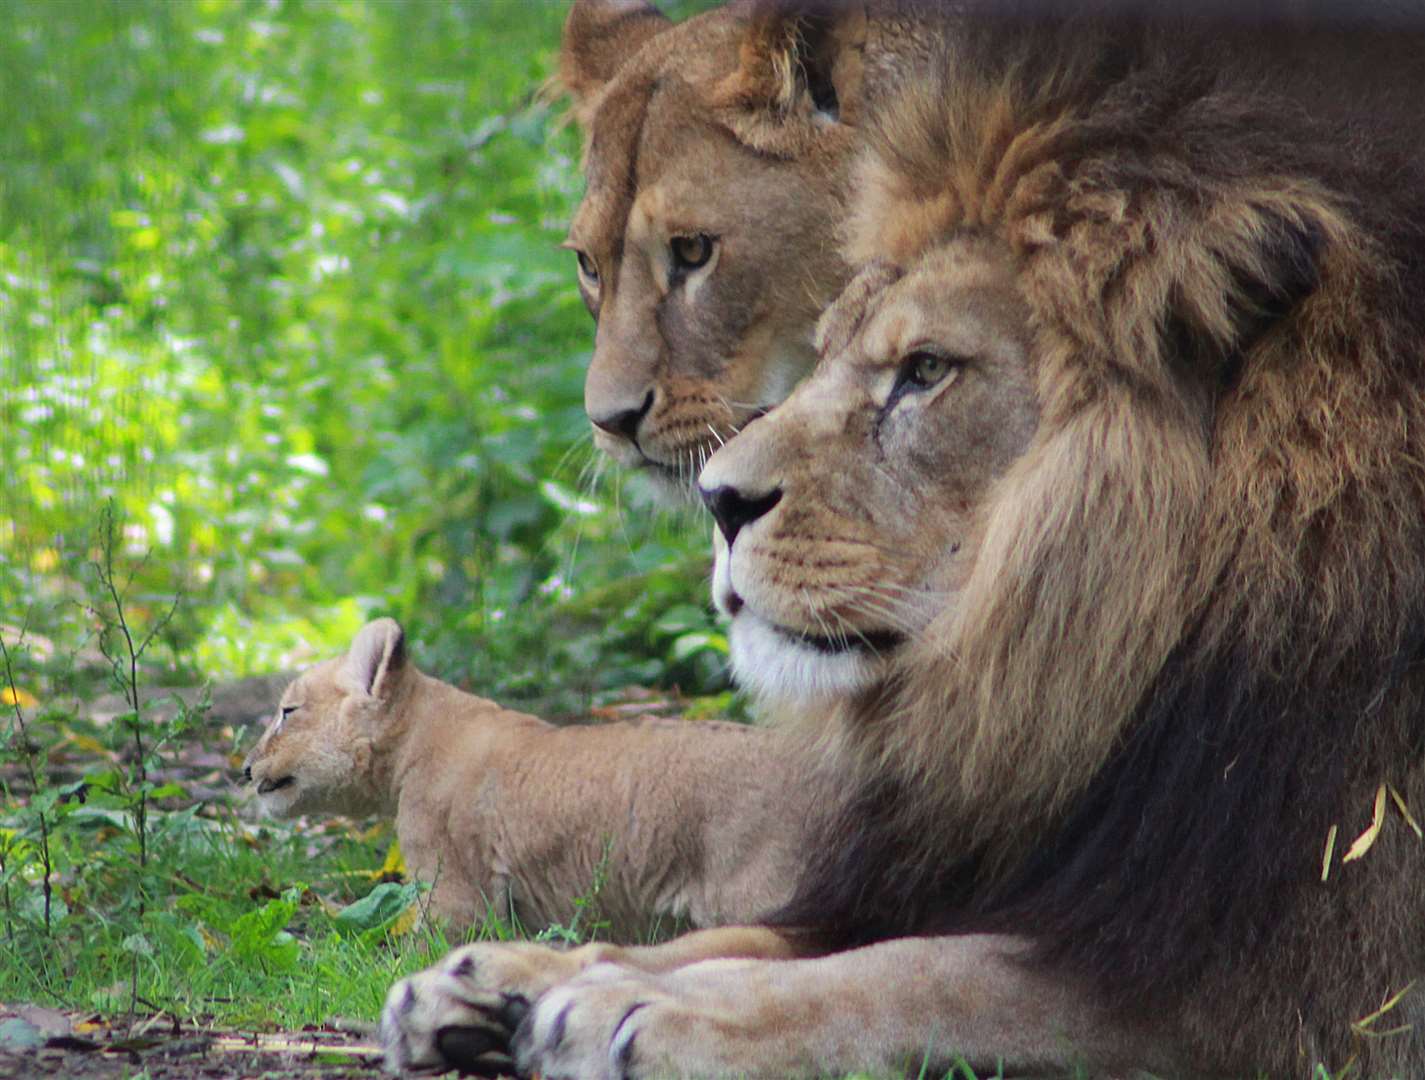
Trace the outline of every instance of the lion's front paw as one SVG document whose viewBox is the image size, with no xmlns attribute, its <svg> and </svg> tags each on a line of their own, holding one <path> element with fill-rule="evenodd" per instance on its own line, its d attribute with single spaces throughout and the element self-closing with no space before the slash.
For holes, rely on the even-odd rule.
<svg viewBox="0 0 1425 1080">
<path fill-rule="evenodd" d="M 511 1037 L 538 997 L 579 970 L 579 962 L 567 953 L 528 943 L 481 943 L 454 950 L 438 964 L 392 985 L 381 1016 L 381 1038 L 387 1070 L 433 1072 L 455 1068 L 474 1075 L 493 1076 L 514 1072 L 508 1049 Z"/>
<path fill-rule="evenodd" d="M 545 1080 L 628 1080 L 647 1075 L 670 1076 L 670 1062 L 661 1054 L 648 1055 L 640 1036 L 649 1018 L 667 1010 L 670 1002 L 657 986 L 657 977 L 632 973 L 610 965 L 599 965 L 543 996 L 515 1035 L 513 1053 L 520 1075 L 536 1075 Z"/>
</svg>

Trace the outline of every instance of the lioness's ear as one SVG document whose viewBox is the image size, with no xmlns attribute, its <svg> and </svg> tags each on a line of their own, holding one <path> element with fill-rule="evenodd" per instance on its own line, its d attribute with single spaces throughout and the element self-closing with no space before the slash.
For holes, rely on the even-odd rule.
<svg viewBox="0 0 1425 1080">
<path fill-rule="evenodd" d="M 387 698 L 405 666 L 404 632 L 395 619 L 381 618 L 370 623 L 359 631 L 349 650 L 341 671 L 342 682 L 351 690 L 379 698 Z"/>
<path fill-rule="evenodd" d="M 717 86 L 713 104 L 727 110 L 735 134 L 745 143 L 766 152 L 795 152 L 795 146 L 809 136 L 809 124 L 852 123 L 862 100 L 862 57 L 866 20 L 863 2 L 818 0 L 758 0 L 741 46 L 738 68 Z"/>
<path fill-rule="evenodd" d="M 577 111 L 610 80 L 622 64 L 646 41 L 669 26 L 671 22 L 646 0 L 577 0 L 571 8 L 564 27 L 559 64 L 559 81 L 574 100 Z"/>
</svg>

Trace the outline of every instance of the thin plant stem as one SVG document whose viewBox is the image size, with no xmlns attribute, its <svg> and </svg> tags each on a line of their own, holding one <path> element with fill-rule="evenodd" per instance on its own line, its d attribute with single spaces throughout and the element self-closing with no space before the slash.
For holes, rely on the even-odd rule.
<svg viewBox="0 0 1425 1080">
<path fill-rule="evenodd" d="M 12 733 L 18 736 L 21 756 L 30 782 L 32 799 L 41 792 L 41 779 L 36 761 L 37 752 L 30 742 L 27 724 L 21 704 L 8 647 L 0 636 L 0 657 L 3 661 L 6 682 L 14 718 Z M 43 915 L 46 935 L 51 932 L 52 890 L 52 867 L 49 837 L 49 822 L 42 808 L 36 812 L 40 836 L 40 850 L 43 874 Z M 10 900 L 7 878 L 5 892 L 7 934 L 10 928 Z M 5 871 L 0 864 L 0 875 Z"/>
</svg>

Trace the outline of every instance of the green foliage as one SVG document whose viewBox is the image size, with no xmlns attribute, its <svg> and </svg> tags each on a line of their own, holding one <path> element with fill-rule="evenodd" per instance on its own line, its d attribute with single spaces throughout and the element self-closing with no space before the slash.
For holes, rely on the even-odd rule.
<svg viewBox="0 0 1425 1080">
<path fill-rule="evenodd" d="M 625 683 L 659 683 L 702 694 L 724 688 L 723 646 L 704 602 L 705 529 L 649 513 L 641 492 L 595 482 L 581 391 L 593 328 L 576 295 L 568 253 L 557 249 L 578 193 L 577 136 L 535 92 L 550 73 L 563 8 L 514 0 L 321 4 L 151 0 L 93 5 L 7 0 L 0 44 L 0 95 L 10 116 L 0 133 L 0 445 L 8 479 L 0 511 L 0 624 L 32 620 L 61 643 L 80 643 L 91 628 L 75 606 L 100 504 L 115 499 L 129 557 L 151 552 L 130 593 L 139 618 L 180 592 L 186 600 L 160 641 L 186 673 L 240 674 L 289 665 L 340 649 L 360 621 L 379 612 L 399 617 L 434 668 L 491 694 L 572 713 Z"/>
<path fill-rule="evenodd" d="M 582 378 L 593 336 L 560 242 L 578 193 L 577 136 L 535 92 L 551 72 L 562 8 L 513 0 L 305 3 L 292 0 L 133 0 L 87 4 L 3 0 L 0 44 L 0 322 L 0 644 L 7 649 L 0 737 L 0 1000 L 54 1001 L 111 1014 L 160 1011 L 224 1023 L 298 1026 L 338 1015 L 374 1017 L 389 983 L 447 946 L 438 929 L 410 929 L 419 887 L 376 878 L 380 855 L 357 833 L 249 825 L 173 763 L 215 732 L 200 707 L 164 721 L 139 699 L 138 685 L 277 669 L 337 651 L 376 613 L 400 617 L 428 668 L 506 700 L 573 714 L 632 683 L 681 687 L 704 713 L 726 705 L 725 644 L 705 603 L 706 529 L 652 512 L 639 489 L 599 480 L 582 410 Z M 116 688 L 128 703 L 107 723 L 82 719 L 70 702 Z M 597 932 L 596 881 L 567 937 Z M 492 919 L 483 934 L 514 933 Z"/>
</svg>

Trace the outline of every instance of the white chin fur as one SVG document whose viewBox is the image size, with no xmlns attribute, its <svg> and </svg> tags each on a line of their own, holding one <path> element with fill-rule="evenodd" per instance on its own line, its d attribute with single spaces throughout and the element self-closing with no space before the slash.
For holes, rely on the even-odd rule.
<svg viewBox="0 0 1425 1080">
<path fill-rule="evenodd" d="M 296 816 L 299 794 L 296 786 L 289 787 L 254 796 L 263 815 L 267 817 L 282 819 Z"/>
<path fill-rule="evenodd" d="M 744 608 L 733 622 L 730 639 L 732 670 L 739 684 L 759 698 L 776 703 L 803 705 L 830 698 L 838 698 L 866 688 L 875 681 L 874 663 L 869 656 L 858 650 L 829 654 L 799 643 L 776 630 L 769 624 Z"/>
<path fill-rule="evenodd" d="M 650 494 L 653 501 L 664 509 L 675 510 L 686 510 L 700 505 L 695 488 L 676 479 L 666 471 L 660 468 L 643 467 L 634 471 L 634 475 Z"/>
</svg>

